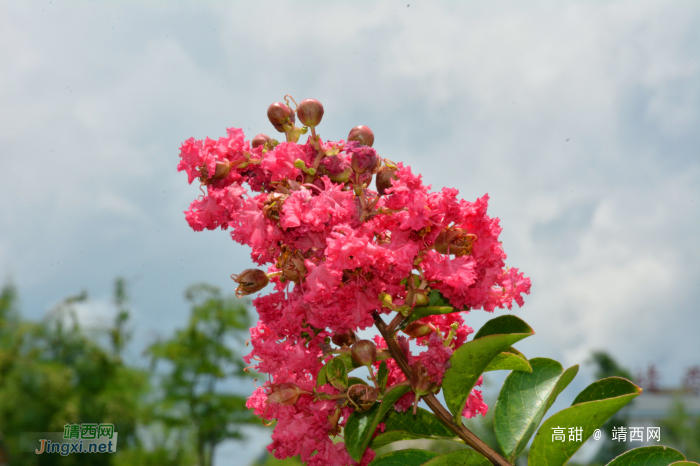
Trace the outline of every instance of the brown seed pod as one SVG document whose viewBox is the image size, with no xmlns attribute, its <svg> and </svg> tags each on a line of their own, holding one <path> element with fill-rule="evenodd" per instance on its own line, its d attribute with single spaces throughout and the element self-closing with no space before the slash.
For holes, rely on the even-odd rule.
<svg viewBox="0 0 700 466">
<path fill-rule="evenodd" d="M 232 275 L 231 277 L 235 282 L 239 284 L 236 290 L 236 296 L 239 298 L 256 292 L 268 285 L 269 279 L 266 273 L 259 269 L 247 269 L 237 275 Z"/>
<path fill-rule="evenodd" d="M 347 392 L 347 398 L 351 407 L 352 407 L 359 412 L 364 412 L 369 410 L 377 400 L 378 396 L 378 391 L 373 387 L 362 384 L 357 384 L 350 386 Z"/>
</svg>

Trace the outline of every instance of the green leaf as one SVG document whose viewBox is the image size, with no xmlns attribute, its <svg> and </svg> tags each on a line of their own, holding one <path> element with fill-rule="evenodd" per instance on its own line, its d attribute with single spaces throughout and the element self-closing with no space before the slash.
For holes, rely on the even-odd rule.
<svg viewBox="0 0 700 466">
<path fill-rule="evenodd" d="M 397 386 L 387 392 L 384 397 L 381 403 L 377 403 L 368 411 L 363 413 L 353 412 L 349 417 L 344 430 L 346 447 L 351 457 L 356 461 L 360 461 L 380 421 L 391 407 L 405 394 L 410 390 L 410 386 Z"/>
<path fill-rule="evenodd" d="M 680 461 L 672 463 L 668 466 L 700 466 L 698 463 L 689 461 Z"/>
<path fill-rule="evenodd" d="M 325 376 L 328 382 L 337 389 L 343 391 L 348 388 L 348 371 L 345 362 L 341 359 L 337 357 L 330 360 L 326 366 Z"/>
<path fill-rule="evenodd" d="M 382 362 L 379 367 L 377 376 L 377 380 L 379 385 L 379 389 L 382 394 L 385 392 L 388 379 L 388 370 L 386 362 Z"/>
<path fill-rule="evenodd" d="M 473 450 L 461 449 L 463 450 L 458 450 L 438 456 L 424 463 L 423 466 L 491 466 L 492 463 L 482 455 Z"/>
<path fill-rule="evenodd" d="M 452 307 L 440 306 L 422 306 L 414 308 L 410 316 L 402 323 L 401 328 L 405 328 L 409 324 L 417 320 L 430 315 L 438 315 L 447 314 L 455 312 L 461 312 L 460 310 L 456 310 Z"/>
<path fill-rule="evenodd" d="M 697 464 L 684 461 L 686 459 L 685 456 L 676 450 L 665 446 L 650 446 L 637 448 L 626 452 L 612 460 L 607 466 L 668 466 L 672 464 Z"/>
<path fill-rule="evenodd" d="M 513 334 L 523 333 L 534 334 L 534 332 L 529 325 L 519 318 L 513 315 L 504 315 L 490 320 L 483 325 L 475 335 L 473 338 L 475 340 L 490 335 Z"/>
<path fill-rule="evenodd" d="M 433 414 L 419 407 L 416 416 L 414 417 L 411 410 L 401 413 L 391 409 L 383 420 L 386 428 L 384 433 L 380 434 L 372 440 L 371 445 L 372 449 L 377 449 L 385 445 L 402 440 L 417 439 L 421 438 L 426 439 L 443 439 L 460 441 L 458 437 L 450 430 Z"/>
<path fill-rule="evenodd" d="M 442 385 L 446 402 L 457 424 L 461 426 L 461 415 L 468 397 L 479 377 L 493 360 L 497 356 L 516 342 L 534 334 L 533 330 L 523 321 L 516 316 L 506 315 L 488 321 L 477 334 L 475 339 L 466 343 L 456 350 L 450 359 L 450 368 L 446 371 Z"/>
<path fill-rule="evenodd" d="M 526 358 L 521 354 L 516 354 L 509 351 L 505 351 L 496 356 L 486 368 L 484 372 L 499 370 L 504 370 L 519 371 L 532 372 L 532 368 Z"/>
<path fill-rule="evenodd" d="M 438 315 L 447 314 L 455 312 L 469 311 L 469 308 L 461 309 L 455 309 L 447 299 L 437 290 L 431 290 L 428 294 L 429 303 L 425 306 L 414 307 L 412 314 L 403 322 L 399 328 L 402 329 L 412 322 L 424 317 L 431 315 Z"/>
<path fill-rule="evenodd" d="M 429 451 L 416 449 L 408 449 L 406 450 L 394 451 L 375 458 L 370 464 L 370 466 L 419 466 L 423 464 L 427 461 L 437 456 L 437 454 Z"/>
<path fill-rule="evenodd" d="M 628 380 L 617 377 L 608 377 L 590 385 L 576 397 L 572 406 L 553 415 L 543 423 L 536 435 L 530 449 L 528 465 L 535 466 L 543 465 L 552 466 L 560 466 L 566 463 L 588 438 L 614 414 L 641 393 L 641 389 Z M 563 428 L 566 436 L 564 441 L 554 441 L 552 428 Z M 581 428 L 581 441 L 569 440 L 569 428 Z"/>
<path fill-rule="evenodd" d="M 319 371 L 317 375 L 317 387 L 321 387 L 327 383 L 327 379 L 326 374 L 327 365 L 323 365 L 321 369 Z"/>
<path fill-rule="evenodd" d="M 348 379 L 348 387 L 349 387 L 356 384 L 362 384 L 368 386 L 370 385 L 365 381 L 357 377 L 351 377 L 349 378 Z"/>
<path fill-rule="evenodd" d="M 558 395 L 573 379 L 578 371 L 578 366 L 573 366 L 565 371 L 559 362 L 545 358 L 534 358 L 529 361 L 532 368 L 532 373 L 518 372 L 512 372 L 506 379 L 500 392 L 494 413 L 494 429 L 500 446 L 507 460 L 512 463 L 520 454 L 536 430 L 545 414 Z"/>
</svg>

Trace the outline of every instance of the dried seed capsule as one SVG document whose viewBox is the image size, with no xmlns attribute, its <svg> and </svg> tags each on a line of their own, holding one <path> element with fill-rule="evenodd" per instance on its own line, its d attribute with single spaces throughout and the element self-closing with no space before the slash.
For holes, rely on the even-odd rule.
<svg viewBox="0 0 700 466">
<path fill-rule="evenodd" d="M 272 384 L 271 387 L 272 391 L 268 396 L 266 402 L 271 403 L 285 405 L 294 405 L 297 401 L 300 395 L 304 392 L 297 385 L 290 383 L 283 383 L 279 384 Z"/>
<path fill-rule="evenodd" d="M 252 148 L 255 148 L 264 144 L 270 141 L 270 137 L 262 133 L 260 133 L 254 137 L 251 143 Z"/>
<path fill-rule="evenodd" d="M 374 140 L 374 135 L 371 129 L 366 126 L 359 125 L 353 128 L 350 132 L 347 139 L 349 141 L 356 141 L 363 145 L 368 146 L 373 146 Z"/>
<path fill-rule="evenodd" d="M 285 123 L 294 125 L 295 119 L 295 115 L 292 109 L 284 103 L 280 102 L 275 102 L 268 107 L 267 114 L 269 120 L 278 132 L 285 132 L 284 125 Z"/>
<path fill-rule="evenodd" d="M 466 230 L 459 228 L 449 228 L 439 233 L 435 240 L 434 246 L 436 251 L 442 254 L 453 254 L 459 257 L 460 256 L 471 254 L 473 245 L 477 238 L 475 234 L 469 234 Z"/>
<path fill-rule="evenodd" d="M 265 287 L 269 283 L 269 279 L 266 273 L 259 269 L 247 269 L 237 275 L 232 275 L 231 277 L 235 282 L 239 284 L 236 290 L 236 296 L 240 297 L 254 293 Z"/>
<path fill-rule="evenodd" d="M 362 384 L 355 384 L 348 389 L 347 396 L 351 406 L 355 408 L 356 411 L 361 412 L 365 412 L 371 408 L 377 400 L 378 396 L 378 391 L 373 387 Z"/>
<path fill-rule="evenodd" d="M 317 100 L 313 99 L 304 99 L 299 105 L 296 111 L 300 121 L 305 126 L 314 127 L 320 124 L 324 113 L 323 105 Z"/>
<path fill-rule="evenodd" d="M 366 366 L 373 364 L 376 360 L 377 354 L 376 345 L 372 341 L 366 340 L 359 340 L 352 345 L 351 350 L 351 355 L 354 361 L 358 364 Z"/>
</svg>

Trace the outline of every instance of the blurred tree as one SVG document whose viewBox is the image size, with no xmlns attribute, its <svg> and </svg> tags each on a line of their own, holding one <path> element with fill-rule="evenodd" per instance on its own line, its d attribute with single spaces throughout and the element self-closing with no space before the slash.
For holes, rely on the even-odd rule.
<svg viewBox="0 0 700 466">
<path fill-rule="evenodd" d="M 160 377 L 161 397 L 154 411 L 156 417 L 168 428 L 181 429 L 192 429 L 199 466 L 212 466 L 216 447 L 224 440 L 244 438 L 240 428 L 244 424 L 259 424 L 258 420 L 245 406 L 246 397 L 220 391 L 221 385 L 235 377 L 247 376 L 240 356 L 231 349 L 235 340 L 241 342 L 250 324 L 245 304 L 235 298 L 222 296 L 217 288 L 201 284 L 189 288 L 184 296 L 192 305 L 192 313 L 187 327 L 177 331 L 172 338 L 154 343 L 146 352 L 151 356 L 154 369 L 164 362 L 166 372 Z"/>
<path fill-rule="evenodd" d="M 673 446 L 683 452 L 688 460 L 698 462 L 700 461 L 700 418 L 696 417 L 690 415 L 681 401 L 677 401 L 673 406 L 667 418 L 662 421 L 661 426 L 664 433 L 665 439 L 669 442 L 669 446 Z"/>
<path fill-rule="evenodd" d="M 612 431 L 613 427 L 628 425 L 628 420 L 625 415 L 624 410 L 617 413 L 606 422 L 600 429 L 606 434 L 605 438 L 592 463 L 597 463 L 606 464 L 617 456 L 623 453 L 629 449 L 626 442 L 613 442 L 609 436 Z M 595 366 L 595 371 L 594 376 L 596 380 L 614 376 L 621 377 L 633 381 L 630 371 L 619 365 L 615 359 L 606 352 L 602 351 L 597 351 L 592 353 L 591 358 L 586 362 Z"/>
<path fill-rule="evenodd" d="M 13 285 L 6 285 L 0 293 L 0 432 L 4 433 L 12 466 L 37 465 L 111 465 L 114 456 L 109 454 L 59 455 L 44 455 L 22 454 L 19 450 L 19 437 L 22 432 L 62 432 L 65 424 L 96 422 L 114 423 L 121 447 L 137 444 L 136 432 L 141 400 L 148 387 L 148 377 L 145 371 L 125 366 L 116 350 L 108 351 L 101 346 L 82 329 L 76 316 L 75 306 L 88 300 L 85 292 L 65 299 L 49 311 L 45 319 L 38 323 L 21 320 L 17 304 L 17 293 Z M 126 303 L 126 291 L 121 283 L 122 302 Z M 128 310 L 124 307 L 122 321 L 128 321 Z M 110 328 L 107 333 L 117 331 Z"/>
</svg>

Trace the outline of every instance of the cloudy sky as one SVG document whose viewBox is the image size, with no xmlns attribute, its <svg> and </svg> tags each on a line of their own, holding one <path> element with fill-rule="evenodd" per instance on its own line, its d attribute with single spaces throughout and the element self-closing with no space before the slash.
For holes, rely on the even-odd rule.
<svg viewBox="0 0 700 466">
<path fill-rule="evenodd" d="M 491 215 L 502 219 L 504 246 L 511 264 L 532 277 L 532 293 L 518 312 L 539 334 L 519 345 L 526 355 L 555 358 L 569 365 L 585 361 L 593 349 L 605 349 L 635 372 L 654 362 L 666 386 L 678 384 L 686 367 L 700 363 L 698 300 L 700 296 L 700 2 L 432 2 L 408 0 L 385 2 L 210 2 L 1 2 L 0 11 L 0 279 L 11 279 L 19 286 L 24 314 L 37 319 L 62 297 L 86 288 L 94 300 L 81 313 L 86 322 L 109 318 L 111 310 L 107 304 L 114 277 L 123 275 L 131 285 L 137 330 L 134 359 L 145 344 L 185 323 L 188 311 L 181 296 L 185 286 L 202 280 L 232 291 L 230 276 L 250 265 L 248 250 L 232 242 L 225 231 L 192 233 L 181 213 L 200 192 L 176 171 L 179 144 L 187 138 L 222 137 L 227 127 L 242 127 L 249 136 L 274 132 L 266 118 L 266 107 L 286 95 L 319 99 L 327 109 L 319 132 L 324 138 L 343 139 L 353 125 L 364 124 L 374 129 L 379 155 L 410 164 L 434 189 L 453 185 L 469 201 L 488 192 Z M 591 380 L 589 370 L 573 384 L 569 400 Z M 475 328 L 490 318 L 480 310 L 468 317 Z M 264 439 L 245 450 L 254 456 L 265 443 Z M 224 450 L 219 465 L 234 465 Z"/>
</svg>

